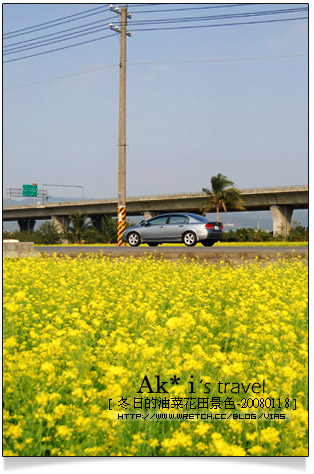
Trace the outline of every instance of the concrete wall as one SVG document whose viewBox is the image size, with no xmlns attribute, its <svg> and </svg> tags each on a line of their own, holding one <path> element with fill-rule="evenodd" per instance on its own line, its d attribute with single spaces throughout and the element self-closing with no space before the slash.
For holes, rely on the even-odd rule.
<svg viewBox="0 0 314 474">
<path fill-rule="evenodd" d="M 3 243 L 3 257 L 6 258 L 32 257 L 38 255 L 38 254 L 34 249 L 34 243 L 32 242 L 20 242 L 16 240 L 4 240 Z"/>
</svg>

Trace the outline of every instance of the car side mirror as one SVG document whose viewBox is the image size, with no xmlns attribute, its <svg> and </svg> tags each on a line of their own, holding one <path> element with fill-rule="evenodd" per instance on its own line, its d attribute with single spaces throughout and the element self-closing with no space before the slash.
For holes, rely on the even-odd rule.
<svg viewBox="0 0 314 474">
<path fill-rule="evenodd" d="M 149 222 L 147 221 L 145 221 L 144 224 L 145 227 L 148 227 L 149 226 Z"/>
</svg>

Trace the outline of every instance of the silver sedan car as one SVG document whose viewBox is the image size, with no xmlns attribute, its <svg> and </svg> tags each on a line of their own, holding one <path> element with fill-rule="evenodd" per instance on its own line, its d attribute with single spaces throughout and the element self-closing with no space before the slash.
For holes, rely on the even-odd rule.
<svg viewBox="0 0 314 474">
<path fill-rule="evenodd" d="M 203 216 L 191 213 L 182 213 L 178 212 L 174 213 L 161 214 L 148 220 L 143 220 L 137 225 L 126 229 L 122 237 L 123 242 L 127 242 L 130 246 L 135 247 L 142 243 L 146 243 L 150 246 L 156 246 L 161 243 L 183 243 L 188 246 L 194 246 L 197 242 L 201 242 L 205 246 L 212 246 L 216 242 L 223 239 L 223 226 L 221 222 L 212 222 Z"/>
</svg>

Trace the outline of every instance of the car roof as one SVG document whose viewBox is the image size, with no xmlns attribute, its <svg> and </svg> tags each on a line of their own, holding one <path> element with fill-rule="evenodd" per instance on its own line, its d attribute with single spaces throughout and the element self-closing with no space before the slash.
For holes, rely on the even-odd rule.
<svg viewBox="0 0 314 474">
<path fill-rule="evenodd" d="M 161 217 L 177 215 L 188 216 L 196 218 L 203 217 L 201 214 L 197 214 L 188 212 L 169 212 L 171 213 L 167 213 L 159 214 L 149 219 L 149 220 L 154 218 Z"/>
</svg>

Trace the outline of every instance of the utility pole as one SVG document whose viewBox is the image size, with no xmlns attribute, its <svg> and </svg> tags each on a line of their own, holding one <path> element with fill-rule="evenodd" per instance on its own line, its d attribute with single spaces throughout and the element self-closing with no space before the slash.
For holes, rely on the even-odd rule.
<svg viewBox="0 0 314 474">
<path fill-rule="evenodd" d="M 120 12 L 119 6 L 115 8 L 110 4 L 110 10 L 120 15 L 121 17 L 120 28 L 111 24 L 108 26 L 114 31 L 120 33 L 120 78 L 119 101 L 119 144 L 118 167 L 118 245 L 121 246 L 125 245 L 122 241 L 122 236 L 125 230 L 126 224 L 126 36 L 131 36 L 131 33 L 126 31 L 127 22 L 127 18 L 131 18 L 131 15 L 127 13 L 127 6 L 122 7 Z"/>
</svg>

